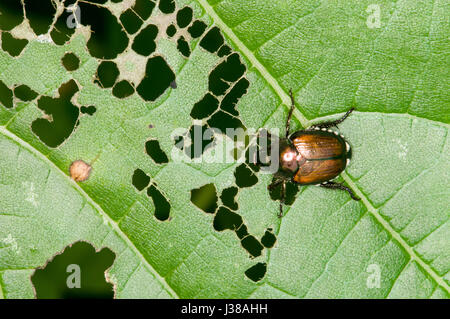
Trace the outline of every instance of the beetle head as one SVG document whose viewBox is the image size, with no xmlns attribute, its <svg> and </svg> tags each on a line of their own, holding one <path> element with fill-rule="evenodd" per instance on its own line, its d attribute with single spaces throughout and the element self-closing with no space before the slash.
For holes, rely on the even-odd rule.
<svg viewBox="0 0 450 319">
<path fill-rule="evenodd" d="M 299 167 L 298 162 L 298 157 L 299 155 L 296 149 L 288 139 L 280 139 L 280 143 L 279 162 L 281 171 L 294 175 L 296 173 Z"/>
</svg>

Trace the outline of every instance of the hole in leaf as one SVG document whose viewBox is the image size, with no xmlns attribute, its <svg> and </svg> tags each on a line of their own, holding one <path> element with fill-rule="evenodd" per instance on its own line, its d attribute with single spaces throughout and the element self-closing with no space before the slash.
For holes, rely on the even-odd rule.
<svg viewBox="0 0 450 319">
<path fill-rule="evenodd" d="M 262 251 L 264 248 L 261 244 L 254 236 L 250 235 L 248 235 L 241 240 L 242 245 L 252 257 L 256 257 L 260 256 Z"/>
<path fill-rule="evenodd" d="M 174 12 L 175 10 L 175 1 L 173 0 L 160 0 L 159 4 L 159 8 L 162 13 L 169 14 Z"/>
<path fill-rule="evenodd" d="M 186 136 L 180 136 L 177 138 L 175 138 L 175 146 L 181 150 L 184 150 L 185 154 L 192 159 L 201 157 L 206 150 L 214 145 L 214 137 L 213 132 L 209 129 L 207 125 L 202 126 L 196 125 L 192 125 Z M 191 142 L 188 145 L 188 139 Z M 211 134 L 206 134 L 209 132 Z"/>
<path fill-rule="evenodd" d="M 170 37 L 172 37 L 176 34 L 177 30 L 175 26 L 175 25 L 172 24 L 168 26 L 166 30 L 166 34 Z"/>
<path fill-rule="evenodd" d="M 288 181 L 286 184 L 286 191 L 284 204 L 288 206 L 293 204 L 296 198 L 296 196 L 299 191 L 299 185 L 295 183 Z M 272 200 L 277 201 L 281 200 L 281 185 L 278 185 L 278 186 L 270 190 L 269 189 L 269 194 Z"/>
<path fill-rule="evenodd" d="M 236 129 L 240 128 L 244 129 L 245 128 L 241 121 L 238 118 L 231 115 L 222 111 L 219 111 L 214 114 L 211 117 L 207 122 L 210 127 L 218 128 L 221 132 L 228 133 L 230 138 L 234 138 L 234 134 L 232 131 L 234 130 L 226 130 L 229 129 Z"/>
<path fill-rule="evenodd" d="M 80 109 L 81 113 L 86 114 L 90 116 L 91 116 L 96 113 L 96 108 L 95 106 L 91 106 L 87 107 L 83 106 Z"/>
<path fill-rule="evenodd" d="M 191 202 L 206 213 L 214 214 L 218 206 L 216 201 L 218 200 L 216 190 L 214 184 L 208 184 L 196 189 L 191 190 Z"/>
<path fill-rule="evenodd" d="M 56 147 L 66 140 L 70 135 L 74 129 L 80 112 L 79 108 L 72 104 L 71 99 L 79 89 L 75 81 L 71 80 L 63 85 L 58 89 L 59 95 L 58 99 L 46 96 L 41 97 L 38 101 L 38 107 L 48 115 L 51 116 L 51 120 L 44 118 L 35 119 L 31 126 L 33 132 L 49 147 Z"/>
<path fill-rule="evenodd" d="M 127 48 L 129 40 L 127 34 L 119 23 L 117 19 L 107 8 L 98 6 L 87 2 L 78 2 L 78 5 L 81 11 L 81 24 L 86 26 L 91 25 L 91 33 L 90 38 L 87 43 L 88 50 L 93 57 L 104 59 L 114 59 Z"/>
<path fill-rule="evenodd" d="M 37 1 L 33 0 L 24 0 L 26 16 L 28 19 L 31 27 L 36 35 L 46 34 L 53 21 L 53 18 L 56 12 L 56 6 L 53 5 L 52 0 L 41 0 Z"/>
<path fill-rule="evenodd" d="M 264 247 L 268 248 L 272 248 L 274 245 L 276 241 L 276 236 L 270 230 L 266 230 L 266 231 L 262 238 L 261 237 L 261 242 L 264 246 Z"/>
<path fill-rule="evenodd" d="M 167 64 L 165 60 L 160 56 L 156 56 L 149 59 L 147 63 L 146 70 L 146 76 L 142 81 L 137 88 L 138 94 L 146 101 L 154 101 L 165 92 L 167 88 L 169 88 L 171 83 L 175 80 L 175 74 Z"/>
<path fill-rule="evenodd" d="M 230 230 L 234 231 L 238 229 L 243 223 L 242 217 L 225 207 L 220 207 L 216 215 L 215 216 L 213 224 L 215 230 L 218 231 Z"/>
<path fill-rule="evenodd" d="M 58 18 L 53 28 L 50 33 L 50 35 L 54 43 L 58 45 L 63 45 L 68 42 L 75 31 L 75 27 L 69 27 L 68 21 L 74 20 L 72 22 L 76 24 L 76 20 L 72 19 L 74 18 L 73 13 L 69 10 L 64 10 Z M 66 1 L 65 5 L 67 9 L 68 5 L 72 5 L 75 1 L 72 1 L 73 3 Z"/>
<path fill-rule="evenodd" d="M 193 22 L 193 23 L 188 29 L 188 31 L 192 37 L 193 38 L 197 38 L 201 36 L 204 32 L 206 30 L 207 26 L 203 21 L 197 20 Z"/>
<path fill-rule="evenodd" d="M 243 188 L 250 187 L 254 185 L 258 182 L 258 179 L 251 169 L 244 163 L 242 164 L 236 168 L 234 175 L 235 175 L 236 183 L 239 188 Z"/>
<path fill-rule="evenodd" d="M 251 267 L 245 271 L 245 275 L 250 279 L 255 282 L 257 282 L 261 280 L 265 276 L 267 268 L 267 264 L 261 262 Z"/>
<path fill-rule="evenodd" d="M 184 28 L 188 26 L 191 22 L 193 17 L 193 11 L 189 6 L 188 8 L 187 6 L 182 9 L 178 11 L 176 18 L 177 24 L 179 28 Z"/>
<path fill-rule="evenodd" d="M 0 24 L 0 29 L 2 30 L 9 31 L 18 25 L 21 24 L 24 18 L 23 13 L 23 8 L 21 0 L 2 0 L 0 3 L 0 17 L 1 15 Z"/>
<path fill-rule="evenodd" d="M 24 39 L 17 39 L 12 36 L 9 32 L 3 32 L 2 35 L 2 49 L 7 52 L 12 56 L 15 57 L 19 56 L 25 47 L 28 43 L 28 40 Z"/>
<path fill-rule="evenodd" d="M 143 23 L 142 19 L 140 19 L 138 15 L 131 9 L 128 9 L 121 14 L 120 19 L 121 22 L 128 34 L 133 34 L 139 30 Z"/>
<path fill-rule="evenodd" d="M 249 235 L 247 228 L 248 227 L 244 224 L 242 224 L 236 231 L 236 235 L 237 235 L 239 239 L 243 239 L 245 237 Z"/>
<path fill-rule="evenodd" d="M 213 27 L 203 38 L 200 42 L 200 46 L 204 48 L 206 50 L 212 53 L 216 52 L 224 43 L 224 39 L 220 32 L 220 31 L 218 27 Z"/>
<path fill-rule="evenodd" d="M 222 191 L 221 198 L 222 203 L 229 208 L 235 211 L 238 210 L 238 205 L 235 200 L 235 198 L 238 192 L 238 188 L 236 187 L 231 187 L 227 188 Z"/>
<path fill-rule="evenodd" d="M 112 91 L 113 95 L 118 98 L 125 98 L 134 94 L 135 90 L 133 86 L 127 81 L 126 80 L 122 80 L 114 85 L 114 87 Z"/>
<path fill-rule="evenodd" d="M 231 48 L 228 46 L 224 44 L 219 50 L 218 52 L 218 56 L 221 57 L 228 56 L 231 52 Z"/>
<path fill-rule="evenodd" d="M 137 53 L 144 56 L 147 56 L 154 52 L 156 48 L 156 44 L 154 40 L 156 39 L 158 32 L 157 26 L 150 24 L 139 33 L 135 38 L 132 45 L 132 49 Z"/>
<path fill-rule="evenodd" d="M 145 147 L 147 154 L 158 164 L 163 164 L 168 163 L 168 158 L 164 151 L 162 150 L 160 146 L 159 141 L 155 140 L 150 140 L 146 142 Z"/>
<path fill-rule="evenodd" d="M 144 189 L 149 185 L 150 181 L 150 177 L 146 174 L 140 169 L 136 169 L 134 172 L 132 179 L 132 183 L 134 186 L 138 191 L 142 191 Z"/>
<path fill-rule="evenodd" d="M 14 90 L 14 96 L 19 99 L 26 102 L 34 100 L 38 95 L 38 93 L 32 90 L 32 89 L 25 85 L 19 85 L 21 86 L 17 86 Z"/>
<path fill-rule="evenodd" d="M 148 0 L 136 0 L 134 7 L 133 5 L 133 9 L 143 20 L 147 20 L 150 16 L 155 6 L 155 2 Z"/>
<path fill-rule="evenodd" d="M 14 106 L 13 103 L 13 94 L 12 90 L 7 87 L 5 83 L 0 80 L 0 103 L 7 108 L 11 108 Z"/>
<path fill-rule="evenodd" d="M 116 64 L 114 62 L 110 61 L 102 61 L 98 67 L 97 72 L 97 80 L 93 81 L 96 83 L 101 87 L 106 88 L 111 88 L 115 83 L 120 73 L 118 68 Z"/>
<path fill-rule="evenodd" d="M 191 111 L 190 116 L 194 119 L 203 119 L 208 117 L 216 111 L 219 105 L 219 102 L 216 97 L 209 93 L 207 93 L 203 98 L 203 99 L 196 103 Z"/>
<path fill-rule="evenodd" d="M 234 115 L 238 116 L 239 114 L 237 110 L 235 108 L 238 101 L 244 94 L 246 94 L 247 90 L 249 86 L 249 82 L 247 79 L 243 78 L 237 82 L 234 86 L 224 98 L 221 103 L 220 108 L 225 111 L 233 115 Z"/>
<path fill-rule="evenodd" d="M 112 299 L 114 295 L 113 285 L 105 280 L 105 272 L 113 263 L 115 259 L 115 254 L 108 248 L 104 248 L 97 252 L 91 244 L 84 242 L 77 242 L 72 245 L 67 247 L 61 254 L 57 255 L 42 268 L 37 268 L 31 278 L 35 289 L 37 299 L 64 299 L 81 298 Z"/>
<path fill-rule="evenodd" d="M 167 220 L 169 218 L 171 206 L 170 204 L 164 195 L 153 185 L 151 185 L 147 190 L 147 194 L 152 198 L 155 208 L 155 216 L 158 220 L 163 221 Z"/>
<path fill-rule="evenodd" d="M 177 43 L 177 48 L 183 56 L 188 57 L 189 57 L 191 53 L 190 49 L 189 44 L 182 35 L 178 40 Z"/>
<path fill-rule="evenodd" d="M 78 69 L 80 65 L 80 61 L 78 57 L 73 53 L 66 53 L 62 59 L 62 63 L 66 70 L 69 71 L 74 71 Z"/>
<path fill-rule="evenodd" d="M 233 53 L 235 54 L 230 55 L 227 59 L 220 64 L 210 73 L 209 80 L 209 89 L 215 96 L 219 96 L 223 95 L 230 86 L 230 84 L 236 81 L 243 76 L 246 69 L 244 65 L 241 63 L 238 53 Z"/>
</svg>

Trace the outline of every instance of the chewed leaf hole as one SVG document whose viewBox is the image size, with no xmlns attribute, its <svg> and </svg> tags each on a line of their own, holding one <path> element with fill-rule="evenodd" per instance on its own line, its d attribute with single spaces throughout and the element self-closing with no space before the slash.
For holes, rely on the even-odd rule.
<svg viewBox="0 0 450 319">
<path fill-rule="evenodd" d="M 171 206 L 169 202 L 163 194 L 157 189 L 155 185 L 151 185 L 147 190 L 147 192 L 148 196 L 152 198 L 155 208 L 155 216 L 158 220 L 163 221 L 167 221 L 165 220 L 169 219 L 170 214 Z"/>
<path fill-rule="evenodd" d="M 189 44 L 182 35 L 178 40 L 177 43 L 177 48 L 183 56 L 188 57 L 189 57 L 191 53 L 190 49 Z"/>
<path fill-rule="evenodd" d="M 156 44 L 155 40 L 158 34 L 158 30 L 157 26 L 151 24 L 146 27 L 136 36 L 132 45 L 132 49 L 137 53 L 144 56 L 148 56 L 156 50 Z"/>
<path fill-rule="evenodd" d="M 276 241 L 276 237 L 270 229 L 267 229 L 265 233 L 261 239 L 261 243 L 267 248 L 272 248 L 274 245 Z"/>
<path fill-rule="evenodd" d="M 150 181 L 150 177 L 146 174 L 140 169 L 136 169 L 133 175 L 132 179 L 132 183 L 134 186 L 138 191 L 142 191 L 144 189 L 149 185 Z"/>
<path fill-rule="evenodd" d="M 214 214 L 217 209 L 218 205 L 216 204 L 218 199 L 215 186 L 211 183 L 203 186 L 197 189 L 191 190 L 191 202 L 195 205 L 202 210 L 207 213 Z"/>
<path fill-rule="evenodd" d="M 56 12 L 56 7 L 54 5 L 52 0 L 46 0 L 34 1 L 27 0 L 23 2 L 25 5 L 26 16 L 28 20 L 31 27 L 37 36 L 38 35 L 47 33 L 52 23 L 54 15 Z"/>
<path fill-rule="evenodd" d="M 159 8 L 162 13 L 169 14 L 174 12 L 175 10 L 175 1 L 173 0 L 160 0 L 159 3 Z"/>
<path fill-rule="evenodd" d="M 208 117 L 212 114 L 217 110 L 219 106 L 219 102 L 218 99 L 208 92 L 200 101 L 196 103 L 191 111 L 191 114 L 190 114 L 193 119 L 203 119 Z"/>
<path fill-rule="evenodd" d="M 243 223 L 242 217 L 241 216 L 225 207 L 220 207 L 216 215 L 215 216 L 213 224 L 215 230 L 218 231 L 230 230 L 234 231 L 238 229 Z"/>
<path fill-rule="evenodd" d="M 59 97 L 55 98 L 44 96 L 38 100 L 38 106 L 46 115 L 45 117 L 34 120 L 31 126 L 32 130 L 44 143 L 50 147 L 57 147 L 68 138 L 74 129 L 78 119 L 80 111 L 78 107 L 72 104 L 71 99 L 79 90 L 78 86 L 73 79 L 59 87 Z"/>
<path fill-rule="evenodd" d="M 193 18 L 193 12 L 192 8 L 185 6 L 187 7 L 185 7 L 177 12 L 176 20 L 179 28 L 184 28 L 188 26 L 191 22 Z"/>
<path fill-rule="evenodd" d="M 28 40 L 24 39 L 17 39 L 12 36 L 9 32 L 3 32 L 1 37 L 2 43 L 2 49 L 7 52 L 12 56 L 15 57 L 19 56 L 25 47 L 28 43 Z"/>
<path fill-rule="evenodd" d="M 229 88 L 231 83 L 233 83 L 239 79 L 243 76 L 246 70 L 245 65 L 241 62 L 238 53 L 233 53 L 228 57 L 221 63 L 210 73 L 209 78 L 209 89 L 214 95 L 219 96 L 223 95 Z"/>
<path fill-rule="evenodd" d="M 121 22 L 128 34 L 133 34 L 137 32 L 139 30 L 143 23 L 142 19 L 136 14 L 134 10 L 130 9 L 128 9 L 121 14 L 120 19 Z"/>
<path fill-rule="evenodd" d="M 23 101 L 28 102 L 34 100 L 38 95 L 38 93 L 34 91 L 29 87 L 26 85 L 20 85 L 14 88 L 14 96 L 19 99 Z"/>
<path fill-rule="evenodd" d="M 169 25 L 166 30 L 166 33 L 168 37 L 172 37 L 176 34 L 177 30 L 175 26 L 175 25 L 171 24 L 173 25 Z"/>
<path fill-rule="evenodd" d="M 212 27 L 214 28 L 210 29 L 200 42 L 200 46 L 211 53 L 215 53 L 224 43 L 224 39 L 220 32 L 220 29 L 217 27 Z"/>
<path fill-rule="evenodd" d="M 256 257 L 260 256 L 263 249 L 264 249 L 263 245 L 253 236 L 252 235 L 248 235 L 241 240 L 242 245 L 252 257 Z"/>
<path fill-rule="evenodd" d="M 116 83 L 113 88 L 112 92 L 115 97 L 120 98 L 125 98 L 131 96 L 133 93 L 134 95 L 135 90 L 134 86 L 127 81 L 126 80 L 122 80 L 122 81 Z"/>
<path fill-rule="evenodd" d="M 230 187 L 228 188 L 227 188 L 222 191 L 221 198 L 222 203 L 229 208 L 235 211 L 238 210 L 238 205 L 236 201 L 235 202 L 235 198 L 238 192 L 238 188 L 236 187 Z"/>
<path fill-rule="evenodd" d="M 97 72 L 95 83 L 104 88 L 112 88 L 115 83 L 120 73 L 118 68 L 116 64 L 114 62 L 110 61 L 102 61 L 98 67 Z"/>
<path fill-rule="evenodd" d="M 89 107 L 82 106 L 80 109 L 81 113 L 86 114 L 91 116 L 95 114 L 96 111 L 96 107 L 94 106 L 87 106 Z"/>
<path fill-rule="evenodd" d="M 299 192 L 299 188 L 298 184 L 293 183 L 289 181 L 286 184 L 286 193 L 285 197 L 284 204 L 289 206 L 293 204 L 296 198 L 297 193 Z M 281 200 L 281 185 L 278 185 L 278 186 L 268 191 L 272 200 L 277 201 Z"/>
<path fill-rule="evenodd" d="M 21 0 L 11 0 L 7 1 L 0 1 L 0 17 L 1 15 L 0 24 L 0 29 L 2 30 L 9 31 L 18 25 L 21 24 L 24 18 L 23 12 L 23 8 Z"/>
<path fill-rule="evenodd" d="M 162 150 L 160 146 L 159 141 L 155 140 L 148 140 L 145 145 L 146 153 L 158 164 L 163 164 L 168 163 L 168 158 L 164 151 Z"/>
<path fill-rule="evenodd" d="M 86 242 L 77 242 L 65 248 L 61 254 L 57 255 L 52 259 L 42 268 L 37 268 L 31 278 L 36 294 L 36 298 L 41 299 L 62 299 L 83 298 L 110 299 L 114 298 L 114 285 L 106 281 L 105 276 L 106 270 L 111 267 L 115 259 L 115 253 L 108 248 L 104 248 L 97 252 L 93 246 Z"/>
<path fill-rule="evenodd" d="M 236 236 L 237 234 L 238 238 L 242 240 L 242 239 L 248 235 L 248 230 L 246 225 L 244 224 L 242 224 L 236 231 Z"/>
<path fill-rule="evenodd" d="M 118 20 L 108 8 L 100 6 L 94 3 L 86 2 L 77 2 L 80 10 L 81 24 L 85 26 L 90 26 L 91 32 L 87 45 L 89 51 L 92 56 L 101 59 L 114 59 L 127 48 L 129 41 L 127 34 L 120 24 Z"/>
<path fill-rule="evenodd" d="M 13 92 L 5 83 L 0 80 L 0 104 L 7 108 L 11 108 L 14 106 L 13 101 Z"/>
<path fill-rule="evenodd" d="M 207 27 L 207 26 L 203 21 L 197 20 L 192 23 L 192 24 L 188 29 L 188 31 L 190 34 L 192 38 L 197 38 L 201 36 L 205 31 Z"/>
<path fill-rule="evenodd" d="M 267 264 L 261 262 L 251 267 L 245 271 L 245 275 L 250 279 L 255 282 L 257 282 L 261 280 L 265 276 L 267 269 Z"/>
<path fill-rule="evenodd" d="M 136 0 L 134 5 L 133 7 L 133 11 L 137 13 L 143 20 L 147 20 L 150 16 L 155 6 L 155 2 L 148 0 Z"/>
<path fill-rule="evenodd" d="M 192 125 L 189 131 L 184 135 L 176 137 L 174 141 L 177 148 L 184 151 L 184 153 L 192 159 L 201 157 L 202 154 L 208 149 L 214 145 L 214 136 L 212 131 L 208 130 L 208 126 L 206 125 L 201 126 L 197 125 Z"/>
<path fill-rule="evenodd" d="M 236 180 L 236 184 L 239 188 L 243 188 L 250 187 L 254 185 L 258 182 L 258 179 L 253 171 L 244 163 L 241 164 L 241 165 L 237 167 L 234 174 Z"/>
<path fill-rule="evenodd" d="M 69 52 L 70 53 L 66 53 L 62 59 L 62 63 L 66 70 L 69 71 L 74 71 L 78 69 L 80 65 L 80 61 L 78 57 L 73 53 Z"/>
<path fill-rule="evenodd" d="M 163 57 L 159 56 L 154 56 L 147 61 L 145 76 L 144 78 L 138 86 L 137 89 L 138 94 L 146 101 L 155 101 L 159 97 L 169 88 L 171 84 L 175 79 L 175 74 L 169 66 Z"/>
</svg>

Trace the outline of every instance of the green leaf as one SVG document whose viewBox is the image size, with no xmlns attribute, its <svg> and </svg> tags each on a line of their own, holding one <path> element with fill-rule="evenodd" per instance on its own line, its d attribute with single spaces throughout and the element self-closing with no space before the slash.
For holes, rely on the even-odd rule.
<svg viewBox="0 0 450 319">
<path fill-rule="evenodd" d="M 0 81 L 4 82 L 0 96 L 0 298 L 34 298 L 31 274 L 71 243 L 82 240 L 92 243 L 96 248 L 109 247 L 117 256 L 107 275 L 116 286 L 116 298 L 446 298 L 450 295 L 450 188 L 450 149 L 448 133 L 450 118 L 448 59 L 449 49 L 448 3 L 444 1 L 378 1 L 380 28 L 368 22 L 374 12 L 373 1 L 284 1 L 179 0 L 176 11 L 188 6 L 194 10 L 194 17 L 208 25 L 207 31 L 217 26 L 231 50 L 245 66 L 244 78 L 250 82 L 247 92 L 237 103 L 238 118 L 248 128 L 283 128 L 290 103 L 288 92 L 292 87 L 296 100 L 294 129 L 335 118 L 352 106 L 357 109 L 339 128 L 352 146 L 352 160 L 341 178 L 363 201 L 352 201 L 346 193 L 310 186 L 302 187 L 291 207 L 285 206 L 285 218 L 277 218 L 278 202 L 271 200 L 267 188 L 272 176 L 258 172 L 256 186 L 240 188 L 234 200 L 238 205 L 235 218 L 241 218 L 250 236 L 259 241 L 268 231 L 276 236 L 274 247 L 261 249 L 261 255 L 251 259 L 234 231 L 215 231 L 213 214 L 204 212 L 191 202 L 191 192 L 213 183 L 223 212 L 232 211 L 235 203 L 225 197 L 236 183 L 234 174 L 240 163 L 186 163 L 173 161 L 174 129 L 189 129 L 194 123 L 190 113 L 210 89 L 210 73 L 227 58 L 206 50 L 201 37 L 191 38 L 186 28 L 178 31 L 188 39 L 190 51 L 178 49 L 177 37 L 168 38 L 165 27 L 177 22 L 174 14 L 171 20 L 156 5 L 148 21 L 159 28 L 154 55 L 162 57 L 176 77 L 176 89 L 168 87 L 153 101 L 141 99 L 142 89 L 121 100 L 113 95 L 114 90 L 94 83 L 100 61 L 89 48 L 87 28 L 77 29 L 68 43 L 60 46 L 37 37 L 25 22 L 11 30 L 12 36 L 30 41 L 17 58 L 0 50 Z M 74 79 L 79 89 L 68 102 L 92 111 L 78 114 L 79 125 L 55 147 L 50 147 L 32 130 L 32 122 L 45 117 L 41 98 L 58 99 L 58 88 Z M 147 67 L 147 58 L 132 52 L 130 41 L 128 50 L 114 59 L 120 72 L 118 81 L 127 80 L 137 87 Z M 149 192 L 133 187 L 133 177 L 150 183 L 170 205 L 170 218 L 159 220 Z M 15 98 L 12 108 L 2 99 L 18 85 L 26 85 L 40 96 L 30 102 Z M 78 183 L 70 178 L 69 166 L 79 159 L 93 166 L 88 180 Z M 158 164 L 145 147 L 148 140 L 158 141 L 157 151 L 167 154 L 169 161 Z M 80 59 L 79 69 L 68 72 L 60 61 L 69 51 Z M 252 281 L 249 269 L 265 263 L 268 269 L 259 282 Z M 126 5 L 109 3 L 105 7 L 120 15 Z"/>
</svg>

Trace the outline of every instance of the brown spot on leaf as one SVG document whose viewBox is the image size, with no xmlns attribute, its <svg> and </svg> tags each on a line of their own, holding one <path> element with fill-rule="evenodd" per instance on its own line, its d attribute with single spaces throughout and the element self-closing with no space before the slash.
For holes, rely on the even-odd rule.
<svg viewBox="0 0 450 319">
<path fill-rule="evenodd" d="M 85 181 L 89 178 L 91 170 L 92 169 L 90 165 L 85 162 L 81 160 L 77 160 L 72 163 L 69 170 L 71 178 L 75 181 L 77 182 L 81 182 Z"/>
</svg>

